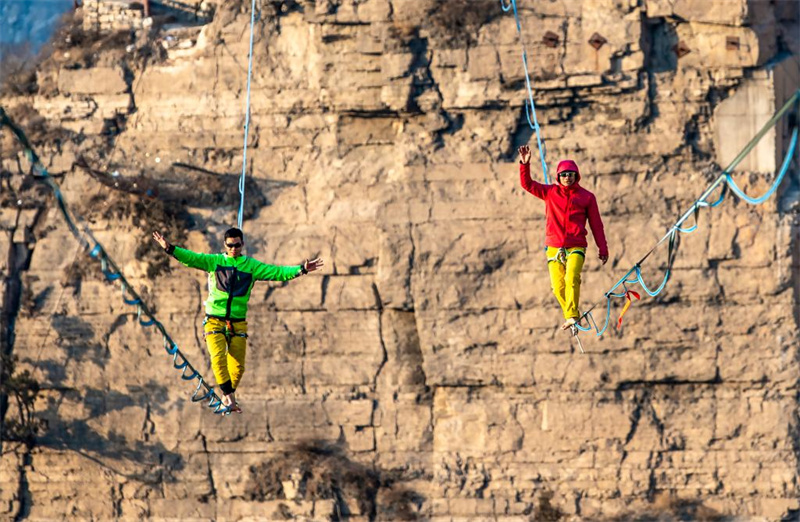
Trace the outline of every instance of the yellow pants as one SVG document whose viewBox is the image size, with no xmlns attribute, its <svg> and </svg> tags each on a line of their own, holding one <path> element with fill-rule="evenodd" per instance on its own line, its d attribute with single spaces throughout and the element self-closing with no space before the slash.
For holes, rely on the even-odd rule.
<svg viewBox="0 0 800 522">
<path fill-rule="evenodd" d="M 204 335 L 211 360 L 212 369 L 218 385 L 224 394 L 232 393 L 237 388 L 245 369 L 245 365 L 247 338 L 247 321 L 231 322 L 233 331 L 227 328 L 226 321 L 211 317 L 206 317 L 204 324 Z"/>
<path fill-rule="evenodd" d="M 580 317 L 579 305 L 581 278 L 581 271 L 584 263 L 585 249 L 580 247 L 565 249 L 561 249 L 553 247 L 547 247 L 547 257 L 552 289 L 562 309 L 565 319 L 576 318 Z"/>
</svg>

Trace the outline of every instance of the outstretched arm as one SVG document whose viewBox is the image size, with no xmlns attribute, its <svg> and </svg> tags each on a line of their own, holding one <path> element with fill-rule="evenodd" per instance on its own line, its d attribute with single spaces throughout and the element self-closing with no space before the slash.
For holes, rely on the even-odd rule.
<svg viewBox="0 0 800 522">
<path fill-rule="evenodd" d="M 272 265 L 256 261 L 256 265 L 253 271 L 253 277 L 257 280 L 287 281 L 316 270 L 322 267 L 324 263 L 319 257 L 311 260 L 306 259 L 300 265 L 280 266 Z"/>
<path fill-rule="evenodd" d="M 200 269 L 209 272 L 215 270 L 217 263 L 217 255 L 213 254 L 204 254 L 198 253 L 170 244 L 166 239 L 158 230 L 153 233 L 153 239 L 164 249 L 167 254 L 171 255 L 184 265 L 188 267 Z"/>
<path fill-rule="evenodd" d="M 599 251 L 599 258 L 604 265 L 608 260 L 609 256 L 607 244 L 604 232 L 604 228 L 597 203 L 596 199 L 593 194 L 588 210 L 588 219 L 591 230 Z"/>
<path fill-rule="evenodd" d="M 548 186 L 537 182 L 532 179 L 530 173 L 530 164 L 531 154 L 530 147 L 524 145 L 519 147 L 520 181 L 522 188 L 539 198 L 544 200 Z"/>
</svg>

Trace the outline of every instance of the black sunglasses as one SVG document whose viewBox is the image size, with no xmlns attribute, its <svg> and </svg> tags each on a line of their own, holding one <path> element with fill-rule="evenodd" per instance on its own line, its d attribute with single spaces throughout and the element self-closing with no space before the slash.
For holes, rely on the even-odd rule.
<svg viewBox="0 0 800 522">
<path fill-rule="evenodd" d="M 225 245 L 226 247 L 231 249 L 240 248 L 242 245 L 241 241 L 237 243 L 225 243 Z"/>
<path fill-rule="evenodd" d="M 564 171 L 559 174 L 560 177 L 563 177 L 574 176 L 576 173 L 572 171 Z"/>
</svg>

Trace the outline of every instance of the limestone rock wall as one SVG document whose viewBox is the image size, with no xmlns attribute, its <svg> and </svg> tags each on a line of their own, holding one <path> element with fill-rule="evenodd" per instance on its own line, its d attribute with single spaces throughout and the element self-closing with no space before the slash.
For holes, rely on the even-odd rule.
<svg viewBox="0 0 800 522">
<path fill-rule="evenodd" d="M 561 318 L 550 289 L 543 250 L 544 206 L 520 188 L 514 148 L 533 139 L 524 115 L 525 83 L 514 19 L 494 1 L 311 0 L 263 3 L 256 34 L 244 231 L 248 256 L 288 265 L 317 253 L 326 260 L 325 272 L 285 284 L 262 284 L 252 291 L 248 369 L 238 395 L 246 414 L 221 419 L 188 400 L 193 389 L 179 379 L 155 332 L 140 328 L 132 312 L 74 241 L 46 191 L 24 179 L 14 142 L 3 136 L 2 157 L 7 180 L 2 218 L 7 296 L 18 295 L 19 309 L 5 308 L 14 325 L 13 352 L 42 385 L 36 413 L 48 423 L 32 449 L 6 442 L 0 465 L 0 510 L 5 518 L 187 519 L 426 520 L 625 520 L 639 515 L 782 520 L 798 513 L 797 381 L 798 367 L 796 169 L 779 197 L 758 208 L 730 200 L 711 212 L 700 212 L 699 230 L 683 237 L 669 287 L 657 298 L 634 303 L 621 330 L 583 338 L 585 355 L 557 328 Z M 657 241 L 717 174 L 723 161 L 778 107 L 797 84 L 796 9 L 747 0 L 529 2 L 519 1 L 548 162 L 574 157 L 603 212 L 612 260 L 603 268 L 591 243 L 583 278 L 582 303 L 603 305 L 602 294 Z M 148 237 L 155 226 L 189 249 L 219 250 L 222 232 L 236 221 L 242 160 L 249 3 L 225 2 L 207 26 L 170 28 L 139 36 L 133 49 L 107 49 L 85 63 L 59 53 L 39 71 L 39 96 L 1 100 L 10 113 L 26 123 L 68 201 L 141 292 L 191 361 L 211 379 L 201 328 L 205 276 L 166 259 Z M 785 150 L 788 128 L 784 121 L 759 149 L 740 181 L 753 194 L 762 191 Z M 662 277 L 667 251 L 659 248 L 642 268 L 654 287 Z M 597 34 L 606 42 L 597 50 L 587 42 Z"/>
</svg>

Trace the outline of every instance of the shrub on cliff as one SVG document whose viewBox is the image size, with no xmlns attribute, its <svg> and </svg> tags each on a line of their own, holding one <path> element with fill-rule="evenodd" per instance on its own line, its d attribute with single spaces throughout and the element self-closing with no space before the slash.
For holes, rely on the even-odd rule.
<svg viewBox="0 0 800 522">
<path fill-rule="evenodd" d="M 502 13 L 499 4 L 496 0 L 452 0 L 447 2 L 439 3 L 431 13 L 428 19 L 432 36 L 440 40 L 445 47 L 457 48 L 468 47 L 477 43 L 477 36 L 480 28 L 491 21 Z"/>
<path fill-rule="evenodd" d="M 39 385 L 32 377 L 28 369 L 17 373 L 16 368 L 18 357 L 0 353 L 0 409 L 0 415 L 3 419 L 3 427 L 0 437 L 3 441 L 9 441 L 22 442 L 29 446 L 33 445 L 36 436 L 41 430 L 44 424 L 42 420 L 36 418 L 34 406 L 39 390 Z M 7 417 L 11 412 L 11 418 Z"/>
</svg>

